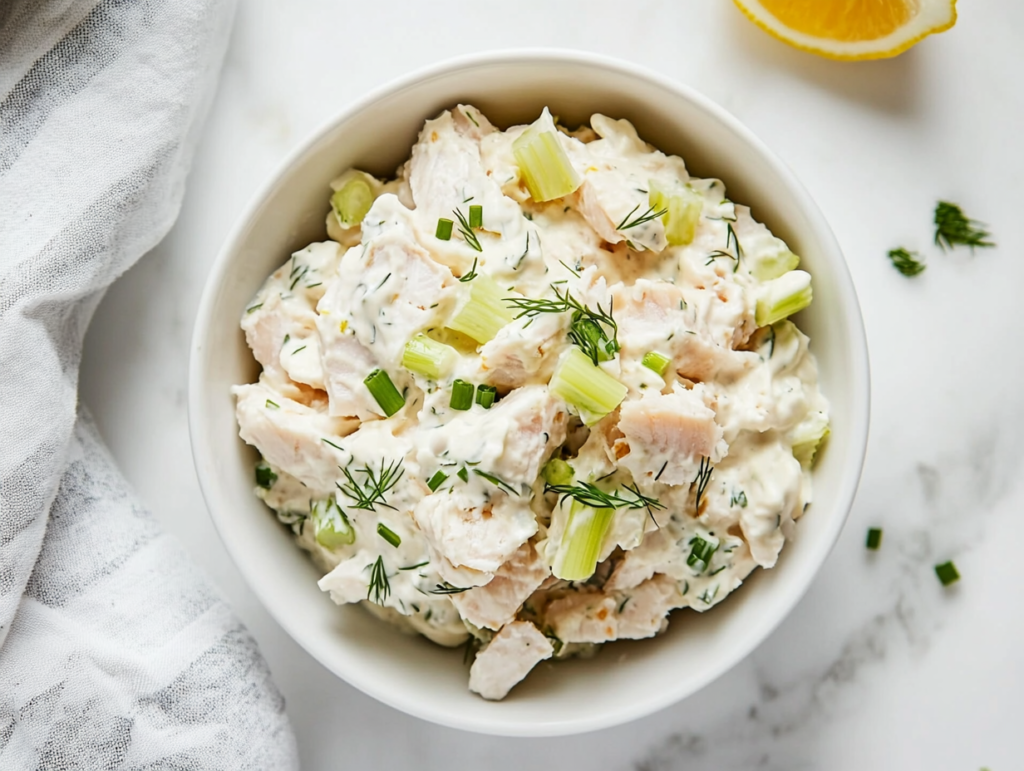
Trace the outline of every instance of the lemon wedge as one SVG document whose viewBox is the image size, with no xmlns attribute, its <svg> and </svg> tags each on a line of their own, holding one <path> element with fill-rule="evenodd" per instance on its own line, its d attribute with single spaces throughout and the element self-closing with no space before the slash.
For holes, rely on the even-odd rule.
<svg viewBox="0 0 1024 771">
<path fill-rule="evenodd" d="M 956 22 L 956 0 L 734 0 L 739 8 L 756 24 L 780 40 L 799 49 L 834 59 L 851 60 L 875 59 L 895 56 L 911 47 L 928 35 L 950 29 Z"/>
</svg>

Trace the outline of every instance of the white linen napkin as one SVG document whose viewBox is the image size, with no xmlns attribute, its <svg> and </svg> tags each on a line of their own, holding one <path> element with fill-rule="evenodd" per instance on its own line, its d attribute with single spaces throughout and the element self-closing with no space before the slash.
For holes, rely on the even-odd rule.
<svg viewBox="0 0 1024 771">
<path fill-rule="evenodd" d="M 85 329 L 106 287 L 165 235 L 178 213 L 187 171 L 227 44 L 233 0 L 3 0 L 0 4 L 0 769 L 296 769 L 297 749 L 282 701 L 253 639 L 173 539 L 165 535 L 133 495 L 106 452 L 90 419 L 77 408 L 78 368 Z"/>
</svg>

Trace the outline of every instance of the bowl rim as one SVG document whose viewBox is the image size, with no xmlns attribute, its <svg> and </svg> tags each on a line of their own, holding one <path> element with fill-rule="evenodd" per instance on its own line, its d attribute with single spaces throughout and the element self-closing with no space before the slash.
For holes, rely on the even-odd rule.
<svg viewBox="0 0 1024 771">
<path fill-rule="evenodd" d="M 850 464 L 836 493 L 835 512 L 806 568 L 810 577 L 817 575 L 834 547 L 852 509 L 862 475 L 870 425 L 870 369 L 864 323 L 852 277 L 838 241 L 817 204 L 790 168 L 735 116 L 695 88 L 631 62 L 587 51 L 557 48 L 529 47 L 461 55 L 422 67 L 375 88 L 332 113 L 286 153 L 240 211 L 222 245 L 205 280 L 190 343 L 188 387 L 188 422 L 193 459 L 206 507 L 224 546 L 247 585 L 271 617 L 298 645 L 335 676 L 382 703 L 423 720 L 453 728 L 492 735 L 517 736 L 558 736 L 588 732 L 620 725 L 650 715 L 698 692 L 746 659 L 786 619 L 814 582 L 809 580 L 792 592 L 778 614 L 754 630 L 732 657 L 707 668 L 694 687 L 677 690 L 668 687 L 653 693 L 644 702 L 633 702 L 595 716 L 510 724 L 482 715 L 456 717 L 449 712 L 432 710 L 428 704 L 377 687 L 374 677 L 358 671 L 340 673 L 323 661 L 305 639 L 302 631 L 286 621 L 255 579 L 256 570 L 224 528 L 225 524 L 210 500 L 214 499 L 216 459 L 200 439 L 207 415 L 203 395 L 207 375 L 205 346 L 215 309 L 215 291 L 229 276 L 233 258 L 256 211 L 296 162 L 342 123 L 378 101 L 421 82 L 481 66 L 533 63 L 572 64 L 629 75 L 649 82 L 689 102 L 724 124 L 757 152 L 780 179 L 784 179 L 824 246 L 834 269 L 836 289 L 849 324 L 848 342 L 853 374 L 850 383 Z"/>
</svg>

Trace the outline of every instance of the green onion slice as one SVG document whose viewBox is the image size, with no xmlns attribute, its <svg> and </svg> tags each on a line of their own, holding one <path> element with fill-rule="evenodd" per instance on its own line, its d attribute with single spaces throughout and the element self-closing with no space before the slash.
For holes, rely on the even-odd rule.
<svg viewBox="0 0 1024 771">
<path fill-rule="evenodd" d="M 435 237 L 440 240 L 449 241 L 452 235 L 454 223 L 451 219 L 445 218 L 439 218 L 435 233 Z"/>
<path fill-rule="evenodd" d="M 396 548 L 400 547 L 401 541 L 400 536 L 389 528 L 383 523 L 378 523 L 377 528 L 377 533 L 392 546 Z"/>
<path fill-rule="evenodd" d="M 389 418 L 405 405 L 405 398 L 397 389 L 387 373 L 380 369 L 374 369 L 364 380 L 365 384 L 385 415 Z"/>
<path fill-rule="evenodd" d="M 473 405 L 474 385 L 460 379 L 456 379 L 453 383 L 452 388 L 450 404 L 451 408 L 457 410 L 469 410 Z"/>
<path fill-rule="evenodd" d="M 431 492 L 435 492 L 448 478 L 447 474 L 439 470 L 427 480 L 427 485 Z"/>
<path fill-rule="evenodd" d="M 497 387 L 490 385 L 483 384 L 477 387 L 476 396 L 476 403 L 480 404 L 485 409 L 489 409 L 493 404 L 497 397 Z"/>
<path fill-rule="evenodd" d="M 482 228 L 483 216 L 482 209 L 484 208 L 480 205 L 471 205 L 469 208 L 469 216 L 468 220 L 471 228 Z"/>
</svg>

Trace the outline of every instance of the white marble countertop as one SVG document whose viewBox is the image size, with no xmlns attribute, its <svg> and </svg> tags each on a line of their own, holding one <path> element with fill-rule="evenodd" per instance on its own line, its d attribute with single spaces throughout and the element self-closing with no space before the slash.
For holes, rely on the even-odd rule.
<svg viewBox="0 0 1024 771">
<path fill-rule="evenodd" d="M 1014 546 L 1024 535 L 1020 504 L 1024 490 L 1024 360 L 1016 334 L 1024 276 L 1024 172 L 1023 5 L 1007 0 L 962 4 L 958 26 L 892 61 L 837 64 L 791 50 L 763 35 L 728 2 L 526 0 L 515 5 L 459 1 L 362 3 L 241 1 L 220 88 L 198 153 L 179 220 L 167 239 L 110 290 L 89 332 L 82 373 L 82 395 L 131 483 L 218 584 L 256 636 L 287 702 L 306 768 L 519 769 L 526 741 L 465 734 L 403 716 L 336 679 L 296 645 L 259 605 L 229 560 L 207 514 L 192 466 L 186 421 L 187 360 L 192 322 L 208 267 L 242 206 L 288 150 L 325 118 L 366 91 L 421 66 L 461 53 L 517 46 L 557 46 L 592 50 L 630 60 L 694 86 L 732 111 L 788 163 L 818 201 L 844 249 L 863 305 L 873 369 L 873 429 L 860 494 L 840 541 L 811 591 L 766 643 L 730 673 L 690 699 L 636 723 L 590 735 L 530 741 L 528 752 L 547 768 L 642 769 L 950 769 L 1006 771 L 1022 767 L 1024 698 L 1024 583 Z M 931 244 L 931 214 L 937 198 L 955 201 L 991 226 L 999 248 L 945 255 Z M 889 265 L 885 251 L 901 244 L 926 254 L 929 269 L 918 278 L 904 278 Z M 954 558 L 963 579 L 949 590 L 940 587 L 931 566 Z M 868 526 L 884 527 L 883 548 L 872 554 L 863 547 Z"/>
</svg>

